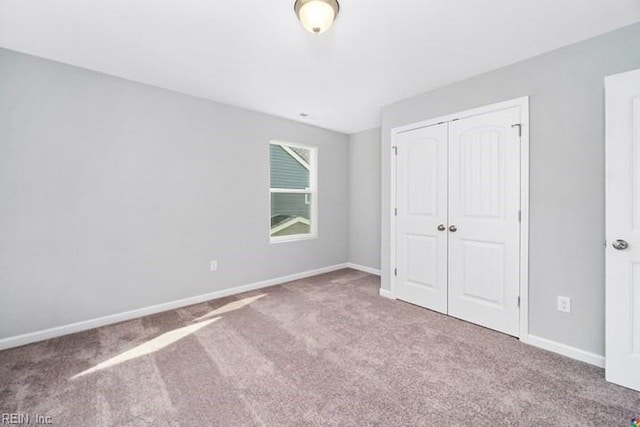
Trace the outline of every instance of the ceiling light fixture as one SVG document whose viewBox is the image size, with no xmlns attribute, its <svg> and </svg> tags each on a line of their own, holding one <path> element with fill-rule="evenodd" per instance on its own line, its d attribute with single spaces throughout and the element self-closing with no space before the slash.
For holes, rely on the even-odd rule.
<svg viewBox="0 0 640 427">
<path fill-rule="evenodd" d="M 312 34 L 319 34 L 329 29 L 333 23 L 338 13 L 340 8 L 337 0 L 295 0 L 294 9 L 303 27 Z"/>
</svg>

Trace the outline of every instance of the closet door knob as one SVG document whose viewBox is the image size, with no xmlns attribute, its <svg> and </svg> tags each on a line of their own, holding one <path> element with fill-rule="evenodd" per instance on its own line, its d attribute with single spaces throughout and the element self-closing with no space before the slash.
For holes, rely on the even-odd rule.
<svg viewBox="0 0 640 427">
<path fill-rule="evenodd" d="M 457 231 L 457 227 L 455 225 L 451 225 L 449 228 L 449 229 L 451 232 L 455 232 Z"/>
<path fill-rule="evenodd" d="M 446 226 L 443 224 L 441 224 L 437 226 L 437 230 L 441 231 L 445 231 L 446 230 Z"/>
<path fill-rule="evenodd" d="M 618 250 L 624 250 L 628 248 L 629 246 L 628 242 L 624 240 L 620 239 L 616 239 L 612 244 L 613 247 Z"/>
</svg>

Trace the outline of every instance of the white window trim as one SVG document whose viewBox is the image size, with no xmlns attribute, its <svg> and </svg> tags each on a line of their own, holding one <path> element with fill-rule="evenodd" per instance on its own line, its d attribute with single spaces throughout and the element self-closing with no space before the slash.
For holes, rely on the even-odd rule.
<svg viewBox="0 0 640 427">
<path fill-rule="evenodd" d="M 270 191 L 272 193 L 277 193 L 298 194 L 308 194 L 312 193 L 309 186 L 307 189 L 293 189 L 275 188 L 271 188 Z"/>
<path fill-rule="evenodd" d="M 296 241 L 318 239 L 318 194 L 317 190 L 318 168 L 318 147 L 294 143 L 271 140 L 268 145 L 277 145 L 283 148 L 289 154 L 297 160 L 301 165 L 309 170 L 309 187 L 305 189 L 292 189 L 270 188 L 271 178 L 271 166 L 269 161 L 269 178 L 268 182 L 269 190 L 269 195 L 274 193 L 303 194 L 309 194 L 311 204 L 310 217 L 310 232 L 306 234 L 300 234 L 284 236 L 271 236 L 270 213 L 268 217 L 268 234 L 270 243 L 278 243 Z M 305 149 L 310 151 L 310 162 L 308 163 L 288 147 L 293 147 Z M 271 201 L 269 201 L 269 212 L 271 212 Z"/>
</svg>

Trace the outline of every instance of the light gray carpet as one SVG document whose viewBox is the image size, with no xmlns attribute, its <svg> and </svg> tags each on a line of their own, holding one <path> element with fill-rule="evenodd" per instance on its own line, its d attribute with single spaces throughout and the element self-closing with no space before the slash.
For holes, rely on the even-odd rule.
<svg viewBox="0 0 640 427">
<path fill-rule="evenodd" d="M 70 426 L 234 426 L 239 425 L 440 426 L 628 426 L 630 418 L 640 415 L 640 394 L 605 382 L 601 369 L 522 344 L 514 338 L 404 303 L 378 297 L 379 278 L 351 270 L 340 271 L 147 317 L 10 350 L 0 352 L 0 413 L 19 412 L 51 416 L 55 425 Z"/>
</svg>

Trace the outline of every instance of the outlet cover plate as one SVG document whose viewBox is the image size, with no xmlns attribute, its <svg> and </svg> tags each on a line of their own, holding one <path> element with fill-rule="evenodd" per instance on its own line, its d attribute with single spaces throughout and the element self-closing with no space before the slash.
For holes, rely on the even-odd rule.
<svg viewBox="0 0 640 427">
<path fill-rule="evenodd" d="M 558 311 L 566 313 L 571 313 L 571 298 L 569 297 L 562 296 L 558 296 L 557 303 L 557 307 Z"/>
</svg>

